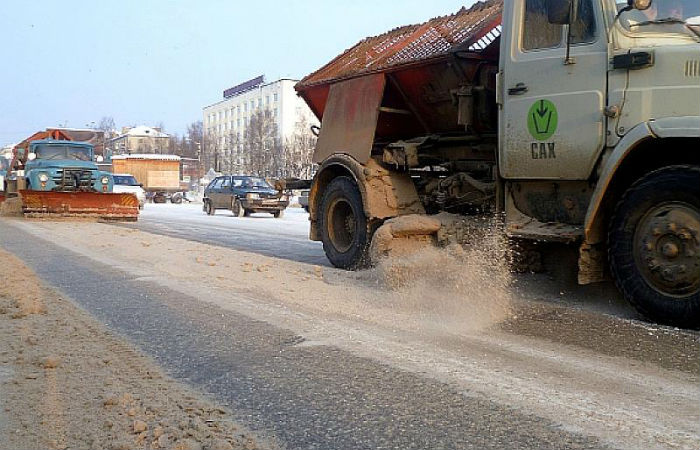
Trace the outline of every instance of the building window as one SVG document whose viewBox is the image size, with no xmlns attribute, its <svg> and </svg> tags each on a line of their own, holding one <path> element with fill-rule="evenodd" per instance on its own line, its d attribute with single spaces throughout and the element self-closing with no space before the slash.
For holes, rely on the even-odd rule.
<svg viewBox="0 0 700 450">
<path fill-rule="evenodd" d="M 270 103 L 270 97 L 268 94 L 266 97 L 266 105 L 269 105 Z"/>
<path fill-rule="evenodd" d="M 276 102 L 278 101 L 278 93 L 274 93 L 273 96 L 273 101 Z"/>
</svg>

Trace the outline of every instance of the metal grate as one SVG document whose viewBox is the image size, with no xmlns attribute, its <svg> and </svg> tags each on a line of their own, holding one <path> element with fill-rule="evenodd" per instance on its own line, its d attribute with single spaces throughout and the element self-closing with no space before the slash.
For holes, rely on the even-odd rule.
<svg viewBox="0 0 700 450">
<path fill-rule="evenodd" d="M 484 2 L 478 2 L 469 9 L 463 8 L 454 15 L 435 18 L 422 24 L 401 27 L 379 36 L 366 38 L 317 71 L 309 75 L 299 82 L 297 88 L 318 84 L 370 72 L 382 70 L 444 55 L 457 50 L 466 50 L 474 52 L 482 52 L 487 48 L 500 36 L 501 30 L 500 24 L 503 0 L 489 0 Z"/>
<path fill-rule="evenodd" d="M 700 60 L 688 60 L 685 64 L 685 76 L 688 77 L 700 77 Z"/>
</svg>

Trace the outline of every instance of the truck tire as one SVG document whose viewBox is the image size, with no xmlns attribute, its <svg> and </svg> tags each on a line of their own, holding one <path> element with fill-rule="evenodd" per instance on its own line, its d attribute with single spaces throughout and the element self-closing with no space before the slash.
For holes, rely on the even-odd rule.
<svg viewBox="0 0 700 450">
<path fill-rule="evenodd" d="M 284 216 L 284 210 L 278 210 L 273 213 L 274 218 L 283 218 Z"/>
<path fill-rule="evenodd" d="M 319 219 L 319 223 L 324 251 L 328 259 L 335 267 L 352 270 L 360 269 L 369 266 L 370 260 L 368 253 L 371 241 L 371 231 L 364 210 L 361 194 L 356 184 L 348 177 L 342 176 L 336 178 L 328 185 L 322 198 Z"/>
<path fill-rule="evenodd" d="M 628 189 L 619 203 L 611 220 L 608 235 L 608 248 L 611 271 L 616 284 L 629 302 L 644 316 L 659 323 L 680 327 L 699 328 L 700 321 L 700 166 L 669 166 L 652 172 L 641 179 Z"/>
<path fill-rule="evenodd" d="M 233 200 L 232 198 L 231 209 L 234 217 L 244 217 L 245 215 L 245 210 L 240 200 L 236 198 L 234 198 Z"/>
</svg>

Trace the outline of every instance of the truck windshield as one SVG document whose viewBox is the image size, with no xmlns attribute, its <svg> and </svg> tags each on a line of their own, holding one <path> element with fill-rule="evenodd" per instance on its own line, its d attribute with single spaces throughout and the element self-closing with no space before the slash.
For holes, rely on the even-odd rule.
<svg viewBox="0 0 700 450">
<path fill-rule="evenodd" d="M 115 186 L 116 185 L 135 186 L 139 185 L 135 178 L 136 177 L 131 176 L 115 175 L 113 177 Z"/>
<path fill-rule="evenodd" d="M 59 145 L 39 145 L 34 148 L 34 152 L 38 159 L 50 160 L 63 159 L 90 161 L 92 160 L 92 151 L 88 148 L 79 146 Z"/>
<path fill-rule="evenodd" d="M 650 7 L 646 10 L 632 10 L 624 12 L 620 15 L 620 22 L 628 31 L 643 33 L 675 33 L 688 34 L 699 37 L 700 17 L 700 2 L 696 0 L 653 0 Z M 628 3 L 618 3 L 618 10 L 623 9 Z"/>
</svg>

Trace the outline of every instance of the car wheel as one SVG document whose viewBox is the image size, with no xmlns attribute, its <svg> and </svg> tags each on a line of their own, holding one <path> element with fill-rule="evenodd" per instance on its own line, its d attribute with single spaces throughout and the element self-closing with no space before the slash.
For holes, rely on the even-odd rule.
<svg viewBox="0 0 700 450">
<path fill-rule="evenodd" d="M 643 315 L 657 322 L 680 327 L 700 327 L 700 227 L 700 167 L 686 166 L 671 166 L 654 171 L 637 182 L 627 190 L 617 207 L 610 223 L 608 238 L 608 248 L 611 271 L 618 287 L 630 303 Z"/>
<path fill-rule="evenodd" d="M 272 213 L 275 218 L 283 218 L 284 214 L 284 210 L 279 210 Z"/>
<path fill-rule="evenodd" d="M 319 217 L 319 224 L 321 232 L 324 251 L 330 262 L 336 267 L 353 270 L 369 266 L 370 262 L 368 255 L 373 231 L 370 226 L 365 215 L 360 191 L 354 181 L 347 177 L 342 176 L 335 179 L 328 185 L 322 199 Z"/>
<path fill-rule="evenodd" d="M 233 200 L 232 198 L 231 208 L 232 214 L 233 212 L 234 217 L 244 217 L 245 213 L 245 210 L 240 200 L 236 198 L 234 198 Z"/>
<path fill-rule="evenodd" d="M 207 216 L 208 215 L 214 216 L 216 210 L 210 200 L 205 203 L 206 209 Z"/>
</svg>

